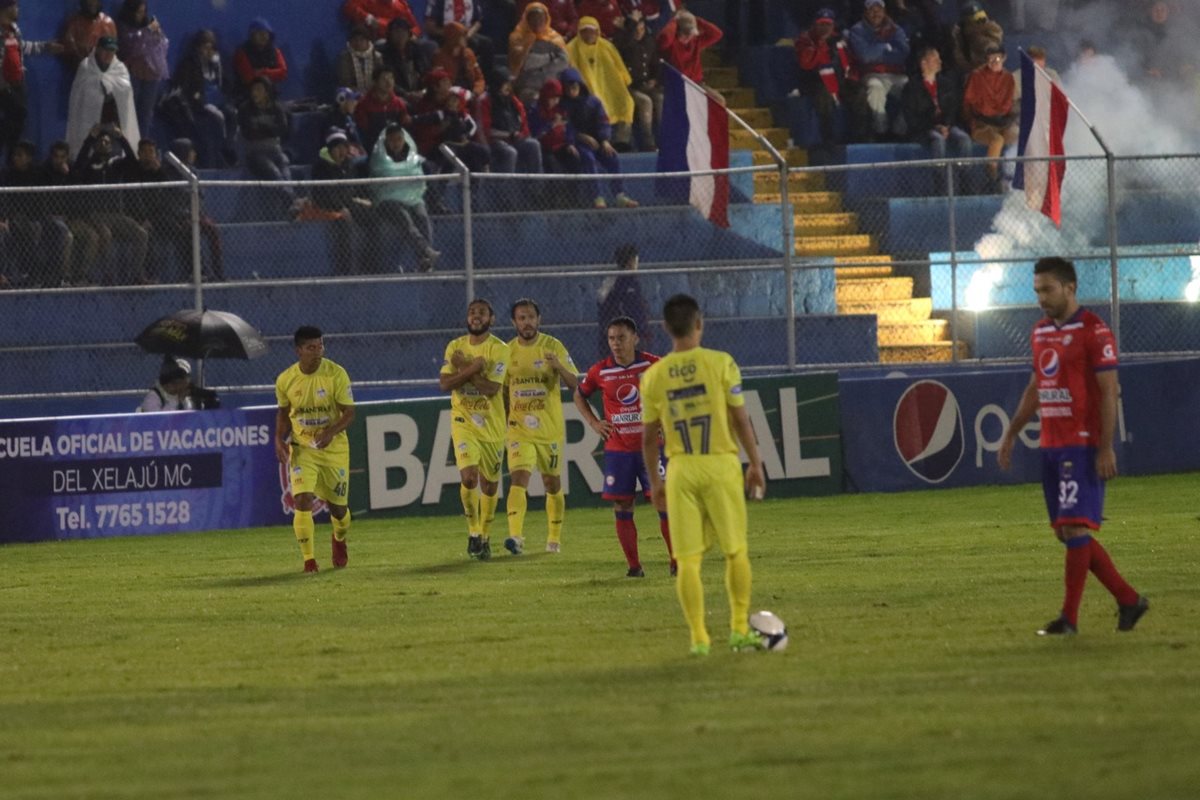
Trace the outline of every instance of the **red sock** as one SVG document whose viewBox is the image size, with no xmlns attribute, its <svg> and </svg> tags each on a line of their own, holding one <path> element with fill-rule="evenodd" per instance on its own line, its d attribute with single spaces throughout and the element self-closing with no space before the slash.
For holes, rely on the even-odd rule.
<svg viewBox="0 0 1200 800">
<path fill-rule="evenodd" d="M 1071 625 L 1077 626 L 1078 611 L 1086 582 L 1091 558 L 1090 554 L 1091 536 L 1085 535 L 1074 537 L 1066 541 L 1065 568 L 1065 592 L 1062 610 L 1062 615 Z"/>
<path fill-rule="evenodd" d="M 635 568 L 640 566 L 637 542 L 637 531 L 632 512 L 615 511 L 616 521 L 616 530 L 619 541 L 630 568 Z"/>
<path fill-rule="evenodd" d="M 1123 578 L 1106 551 L 1098 540 L 1093 539 L 1090 548 L 1090 569 L 1121 605 L 1130 605 L 1136 602 L 1139 595 Z"/>
<path fill-rule="evenodd" d="M 667 514 L 659 511 L 660 531 L 667 548 L 671 563 L 675 563 L 670 534 Z"/>
</svg>

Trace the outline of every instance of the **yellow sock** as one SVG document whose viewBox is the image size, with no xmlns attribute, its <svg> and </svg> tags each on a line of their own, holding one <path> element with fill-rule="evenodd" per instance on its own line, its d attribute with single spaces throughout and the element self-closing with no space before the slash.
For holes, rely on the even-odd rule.
<svg viewBox="0 0 1200 800">
<path fill-rule="evenodd" d="M 548 522 L 548 542 L 560 542 L 565 512 L 565 493 L 561 492 L 546 495 L 546 507 Z"/>
<path fill-rule="evenodd" d="M 498 495 L 493 495 L 481 494 L 479 503 L 480 511 L 480 531 L 484 540 L 489 539 L 490 528 L 495 516 L 496 509 L 498 504 Z"/>
<path fill-rule="evenodd" d="M 701 579 L 702 554 L 692 556 L 677 558 L 678 570 L 676 581 L 676 593 L 691 633 L 691 644 L 711 644 L 705 623 L 704 594 Z"/>
<path fill-rule="evenodd" d="M 509 533 L 510 537 L 519 539 L 523 538 L 523 528 L 527 507 L 527 491 L 525 487 L 513 485 L 509 491 L 506 507 Z"/>
<path fill-rule="evenodd" d="M 351 518 L 351 514 L 348 507 L 344 515 L 341 519 L 331 516 L 331 520 L 333 528 L 333 535 L 336 540 L 341 541 L 345 541 L 350 528 Z"/>
<path fill-rule="evenodd" d="M 314 559 L 314 545 L 313 540 L 315 529 L 312 512 L 296 510 L 293 517 L 293 526 L 295 535 L 301 549 L 302 557 L 305 561 Z"/>
<path fill-rule="evenodd" d="M 731 618 L 730 626 L 733 633 L 745 634 L 749 632 L 748 615 L 751 597 L 751 569 L 747 551 L 744 549 L 731 556 L 727 555 L 725 581 L 730 607 Z"/>
<path fill-rule="evenodd" d="M 470 489 L 460 484 L 460 497 L 467 521 L 469 534 L 477 534 L 480 530 L 479 526 L 480 524 L 479 501 L 480 493 L 478 487 Z"/>
</svg>

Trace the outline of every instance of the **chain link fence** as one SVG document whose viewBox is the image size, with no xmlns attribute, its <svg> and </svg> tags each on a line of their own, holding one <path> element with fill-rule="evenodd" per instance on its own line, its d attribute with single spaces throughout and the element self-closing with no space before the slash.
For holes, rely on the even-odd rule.
<svg viewBox="0 0 1200 800">
<path fill-rule="evenodd" d="M 409 178 L 279 182 L 190 180 L 144 185 L 1 190 L 0 401 L 78 395 L 119 397 L 131 409 L 155 378 L 159 361 L 131 343 L 144 326 L 169 312 L 198 306 L 235 312 L 262 330 L 272 348 L 263 360 L 205 364 L 206 383 L 265 398 L 276 374 L 294 360 L 289 337 L 300 323 L 325 329 L 330 357 L 347 365 L 357 384 L 382 390 L 432 389 L 446 341 L 463 332 L 467 299 L 487 296 L 497 309 L 499 336 L 512 336 L 508 307 L 521 296 L 539 301 L 546 330 L 564 339 L 581 370 L 605 352 L 600 327 L 620 310 L 644 322 L 643 346 L 662 351 L 669 345 L 658 328 L 659 310 L 669 295 L 685 291 L 700 298 L 708 319 L 707 342 L 732 352 L 748 371 L 888 363 L 1026 358 L 1028 332 L 1039 313 L 1032 294 L 1031 263 L 1045 254 L 1076 260 L 1082 301 L 1112 321 L 1126 354 L 1199 351 L 1200 224 L 1194 212 L 1200 179 L 1200 155 L 1129 159 L 1067 158 L 1058 228 L 1020 192 L 1006 191 L 1016 160 L 906 161 L 780 170 L 770 165 L 692 174 L 509 175 L 465 172 Z"/>
</svg>

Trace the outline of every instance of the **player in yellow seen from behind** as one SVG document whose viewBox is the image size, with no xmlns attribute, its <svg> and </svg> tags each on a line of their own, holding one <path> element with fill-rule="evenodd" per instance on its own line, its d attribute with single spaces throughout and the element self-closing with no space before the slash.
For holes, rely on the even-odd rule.
<svg viewBox="0 0 1200 800">
<path fill-rule="evenodd" d="M 491 558 L 489 535 L 497 504 L 506 428 L 502 390 L 510 354 L 508 345 L 489 332 L 494 320 L 494 312 L 489 300 L 477 299 L 469 303 L 467 311 L 467 334 L 451 341 L 447 347 L 439 379 L 440 389 L 451 394 L 452 423 L 451 430 L 455 456 L 461 479 L 460 494 L 468 527 L 467 556 L 485 561 Z"/>
<path fill-rule="evenodd" d="M 653 463 L 658 454 L 660 432 L 663 436 L 668 460 L 666 482 L 655 470 L 649 471 L 655 502 L 665 499 L 678 570 L 676 591 L 691 633 L 691 653 L 707 656 L 711 642 L 706 628 L 701 568 L 703 554 L 716 541 L 725 555 L 725 582 L 730 605 L 730 645 L 735 651 L 762 648 L 762 639 L 749 629 L 748 616 L 751 594 L 751 570 L 747 552 L 745 490 L 755 499 L 761 499 L 765 491 L 765 480 L 756 441 L 744 404 L 739 367 L 728 353 L 702 348 L 703 319 L 695 298 L 676 294 L 663 306 L 664 325 L 673 342 L 673 351 L 646 370 L 641 379 L 644 427 L 643 452 L 646 463 Z M 744 484 L 738 445 L 739 440 L 749 459 Z"/>
<path fill-rule="evenodd" d="M 288 467 L 291 491 L 295 505 L 293 528 L 301 550 L 305 572 L 318 572 L 314 552 L 315 529 L 312 515 L 313 497 L 321 497 L 329 506 L 333 524 L 332 561 L 335 567 L 344 567 L 348 562 L 346 538 L 352 520 L 348 506 L 349 466 L 349 442 L 345 432 L 355 418 L 354 402 L 349 377 L 345 369 L 324 357 L 323 334 L 317 327 L 304 326 L 295 331 L 294 342 L 298 362 L 282 372 L 276 382 L 277 408 L 275 446 L 277 458 Z"/>
<path fill-rule="evenodd" d="M 540 332 L 540 310 L 535 301 L 524 297 L 513 304 L 511 314 L 518 335 L 509 343 L 510 359 L 506 378 L 508 413 L 508 460 L 511 482 L 506 508 L 509 532 L 504 546 L 515 556 L 524 550 L 523 526 L 527 508 L 527 487 L 534 467 L 540 472 L 546 491 L 546 508 L 548 520 L 547 552 L 559 552 L 565 505 L 560 479 L 565 433 L 560 383 L 573 392 L 578 382 L 575 365 L 563 344 L 555 337 Z"/>
</svg>

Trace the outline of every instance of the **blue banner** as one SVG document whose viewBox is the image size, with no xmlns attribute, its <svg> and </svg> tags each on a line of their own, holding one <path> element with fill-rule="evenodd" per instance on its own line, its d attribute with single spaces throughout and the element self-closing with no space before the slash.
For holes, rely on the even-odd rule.
<svg viewBox="0 0 1200 800">
<path fill-rule="evenodd" d="M 998 469 L 997 456 L 1002 436 L 1030 378 L 1028 367 L 977 371 L 949 370 L 908 375 L 898 370 L 884 376 L 844 377 L 839 381 L 847 486 L 852 491 L 891 491 L 1040 481 L 1039 424 L 1034 422 L 1019 435 L 1010 473 Z M 1194 409 L 1200 407 L 1200 359 L 1129 363 L 1120 368 L 1121 399 L 1116 444 L 1119 472 L 1130 475 L 1200 470 L 1200 426 L 1194 420 Z"/>
<path fill-rule="evenodd" d="M 274 411 L 259 409 L 8 421 L 0 422 L 0 477 L 5 513 L 0 518 L 0 542 L 32 541 L 207 530 L 287 523 L 286 477 L 276 460 L 273 445 Z"/>
</svg>

